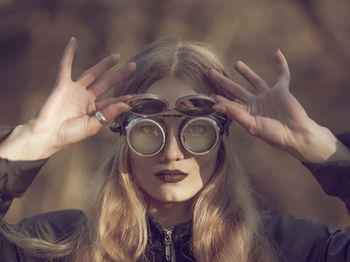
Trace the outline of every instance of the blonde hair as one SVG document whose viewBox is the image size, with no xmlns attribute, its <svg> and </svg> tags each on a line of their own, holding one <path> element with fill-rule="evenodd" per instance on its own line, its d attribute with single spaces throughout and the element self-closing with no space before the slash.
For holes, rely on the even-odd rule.
<svg viewBox="0 0 350 262">
<path fill-rule="evenodd" d="M 63 242 L 55 244 L 60 247 L 60 252 L 51 252 L 51 254 L 65 256 L 67 260 L 80 261 L 135 261 L 139 259 L 147 261 L 151 254 L 148 244 L 147 206 L 143 195 L 133 180 L 128 161 L 128 150 L 124 137 L 120 137 L 117 142 L 113 153 L 96 175 L 92 185 L 91 195 L 88 202 L 90 206 L 86 212 L 87 222 L 81 226 L 82 232 Z M 275 261 L 274 250 L 261 232 L 261 219 L 258 211 L 247 179 L 225 137 L 218 150 L 217 165 L 208 183 L 191 201 L 190 209 L 192 213 L 192 236 L 190 244 L 192 252 L 196 260 L 201 262 L 218 261 Z M 136 71 L 116 88 L 115 96 L 132 93 L 144 93 L 155 81 L 168 77 L 179 78 L 195 88 L 200 93 L 227 95 L 219 88 L 211 83 L 207 76 L 208 69 L 212 68 L 226 75 L 223 65 L 206 44 L 194 41 L 181 41 L 170 39 L 161 39 L 139 51 L 130 61 L 136 62 Z M 48 252 L 55 249 L 55 245 L 45 247 Z"/>
<path fill-rule="evenodd" d="M 137 52 L 128 62 L 136 62 L 136 71 L 119 85 L 115 90 L 115 96 L 119 96 L 123 94 L 141 93 L 145 93 L 148 88 L 156 81 L 167 77 L 173 77 L 181 79 L 201 93 L 212 94 L 217 94 L 229 96 L 230 95 L 211 83 L 207 76 L 207 71 L 212 68 L 227 75 L 222 64 L 214 53 L 209 45 L 201 42 L 170 39 L 167 38 L 156 41 Z"/>
</svg>

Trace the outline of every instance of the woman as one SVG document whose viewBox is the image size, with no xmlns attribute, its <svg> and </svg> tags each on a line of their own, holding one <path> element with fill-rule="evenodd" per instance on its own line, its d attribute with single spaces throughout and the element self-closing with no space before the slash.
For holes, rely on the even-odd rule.
<svg viewBox="0 0 350 262">
<path fill-rule="evenodd" d="M 97 133 L 106 124 L 116 118 L 112 129 L 120 133 L 114 152 L 96 176 L 86 215 L 76 211 L 66 211 L 40 215 L 23 221 L 12 227 L 4 227 L 2 243 L 4 256 L 16 256 L 20 261 L 37 257 L 54 258 L 70 261 L 348 261 L 350 234 L 349 229 L 333 233 L 326 226 L 289 217 L 260 217 L 244 175 L 240 168 L 226 139 L 230 119 L 237 121 L 251 134 L 293 155 L 308 166 L 326 189 L 334 174 L 338 177 L 339 185 L 344 184 L 350 164 L 350 150 L 328 130 L 311 120 L 289 90 L 289 72 L 286 60 L 278 49 L 275 54 L 278 71 L 278 81 L 272 89 L 244 63 L 238 62 L 235 68 L 256 89 L 254 95 L 226 77 L 222 64 L 203 43 L 169 40 L 160 40 L 141 50 L 119 71 L 99 80 L 100 76 L 117 62 L 118 56 L 112 55 L 87 71 L 75 83 L 71 79 L 71 69 L 77 41 L 71 39 L 63 56 L 55 88 L 36 117 L 26 124 L 16 127 L 0 144 L 0 157 L 10 160 L 4 176 L 12 178 L 10 163 L 20 175 L 3 190 L 1 206 L 6 210 L 12 198 L 23 192 L 45 160 L 54 153 Z M 95 103 L 96 98 L 117 83 L 116 97 Z M 16 160 L 26 160 L 24 167 Z M 15 232 L 26 232 L 27 236 L 19 235 Z M 134 94 L 147 94 L 140 97 Z"/>
</svg>

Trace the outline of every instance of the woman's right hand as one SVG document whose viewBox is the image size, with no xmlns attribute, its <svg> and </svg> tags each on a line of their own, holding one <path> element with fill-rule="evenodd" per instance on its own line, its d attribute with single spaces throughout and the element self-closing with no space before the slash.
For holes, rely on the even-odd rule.
<svg viewBox="0 0 350 262">
<path fill-rule="evenodd" d="M 71 80 L 72 64 L 77 45 L 76 41 L 73 37 L 69 42 L 65 50 L 61 61 L 57 78 L 55 85 L 50 95 L 36 116 L 26 124 L 16 127 L 8 138 L 0 144 L 0 157 L 7 158 L 13 160 L 33 160 L 46 158 L 70 145 L 83 140 L 97 133 L 103 126 L 96 116 L 96 112 L 100 111 L 107 120 L 112 120 L 119 115 L 129 110 L 131 108 L 124 102 L 132 96 L 125 96 L 103 100 L 99 102 L 95 102 L 98 97 L 114 85 L 122 81 L 135 71 L 136 66 L 135 63 L 129 63 L 120 70 L 102 78 L 96 81 L 99 77 L 115 65 L 118 61 L 119 55 L 112 55 L 104 59 L 81 75 L 77 81 Z"/>
</svg>

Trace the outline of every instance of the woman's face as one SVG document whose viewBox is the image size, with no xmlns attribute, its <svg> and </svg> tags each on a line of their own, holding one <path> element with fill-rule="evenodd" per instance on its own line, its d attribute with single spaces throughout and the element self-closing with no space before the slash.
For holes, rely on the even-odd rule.
<svg viewBox="0 0 350 262">
<path fill-rule="evenodd" d="M 162 120 L 165 124 L 168 132 L 168 136 L 164 147 L 161 152 L 154 156 L 150 157 L 142 157 L 129 150 L 130 164 L 135 181 L 139 186 L 148 196 L 152 206 L 152 201 L 171 202 L 184 202 L 190 199 L 206 185 L 215 167 L 218 147 L 205 155 L 197 156 L 191 154 L 182 148 L 181 144 L 178 138 L 178 130 L 183 118 L 171 118 L 163 117 Z M 169 108 L 174 108 L 176 99 L 184 96 L 197 93 L 192 87 L 180 79 L 172 78 L 165 78 L 156 82 L 148 89 L 147 93 L 159 95 L 167 100 L 169 104 Z"/>
</svg>

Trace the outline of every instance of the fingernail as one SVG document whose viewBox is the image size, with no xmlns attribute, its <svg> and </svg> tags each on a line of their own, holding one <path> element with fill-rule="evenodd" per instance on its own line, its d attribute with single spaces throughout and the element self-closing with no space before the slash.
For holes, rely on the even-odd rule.
<svg viewBox="0 0 350 262">
<path fill-rule="evenodd" d="M 115 63 L 119 60 L 120 56 L 120 54 L 118 53 L 116 54 L 112 54 L 109 59 L 112 59 L 112 62 Z"/>
<path fill-rule="evenodd" d="M 126 68 L 128 68 L 127 71 L 128 69 L 128 73 L 130 69 L 133 73 L 136 69 L 136 62 L 131 62 L 127 64 Z"/>
<path fill-rule="evenodd" d="M 125 106 L 121 108 L 121 112 L 124 113 L 125 113 L 131 110 L 133 108 L 128 105 L 126 103 Z"/>
<path fill-rule="evenodd" d="M 234 63 L 235 70 L 236 69 L 238 68 L 240 63 L 244 63 L 242 61 L 238 60 Z"/>
<path fill-rule="evenodd" d="M 116 54 L 112 54 L 112 58 L 113 57 L 117 59 L 119 59 L 121 55 L 118 53 L 114 53 Z"/>
<path fill-rule="evenodd" d="M 218 112 L 223 113 L 227 112 L 226 111 L 226 107 L 225 107 L 221 105 L 217 104 L 218 105 L 215 105 L 211 108 Z"/>
<path fill-rule="evenodd" d="M 127 100 L 133 97 L 135 94 L 127 94 L 126 96 L 126 100 Z"/>
</svg>

